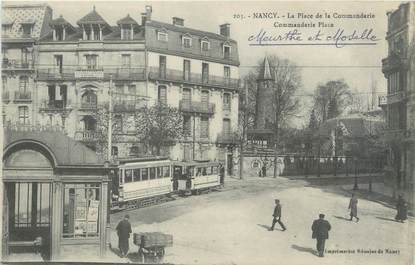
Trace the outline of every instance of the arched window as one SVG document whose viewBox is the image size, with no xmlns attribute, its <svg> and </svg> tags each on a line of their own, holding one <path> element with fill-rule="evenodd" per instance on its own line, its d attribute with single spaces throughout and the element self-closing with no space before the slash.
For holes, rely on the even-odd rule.
<svg viewBox="0 0 415 265">
<path fill-rule="evenodd" d="M 96 123 L 97 123 L 94 117 L 88 115 L 83 118 L 84 126 L 84 130 L 87 131 L 95 131 L 96 129 Z"/>
<path fill-rule="evenodd" d="M 83 108 L 84 107 L 92 107 L 96 108 L 97 106 L 97 96 L 95 92 L 90 90 L 87 90 L 82 96 L 81 103 Z"/>
</svg>

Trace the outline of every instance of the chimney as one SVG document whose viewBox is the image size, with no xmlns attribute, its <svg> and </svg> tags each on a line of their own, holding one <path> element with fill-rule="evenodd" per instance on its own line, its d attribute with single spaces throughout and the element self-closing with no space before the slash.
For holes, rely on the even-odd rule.
<svg viewBox="0 0 415 265">
<path fill-rule="evenodd" d="M 142 15 L 142 25 L 144 26 L 146 22 L 147 21 L 151 21 L 152 10 L 152 6 L 148 5 L 146 5 L 145 8 L 145 12 L 140 14 Z"/>
<path fill-rule="evenodd" d="M 183 28 L 184 24 L 184 19 L 176 17 L 171 18 L 173 19 L 172 21 L 173 25 L 178 26 L 182 26 Z"/>
<path fill-rule="evenodd" d="M 229 23 L 225 23 L 225 24 L 220 25 L 220 35 L 224 36 L 228 38 L 230 37 L 230 25 Z"/>
</svg>

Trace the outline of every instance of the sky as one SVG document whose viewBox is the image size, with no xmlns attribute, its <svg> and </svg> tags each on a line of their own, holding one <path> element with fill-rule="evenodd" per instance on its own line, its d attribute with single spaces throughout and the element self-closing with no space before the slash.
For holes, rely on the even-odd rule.
<svg viewBox="0 0 415 265">
<path fill-rule="evenodd" d="M 219 2 L 209 1 L 194 2 L 184 1 L 177 2 L 171 1 L 158 2 L 142 1 L 95 2 L 89 1 L 76 2 L 70 1 L 52 1 L 47 2 L 53 10 L 54 19 L 60 15 L 76 26 L 76 21 L 92 10 L 94 5 L 98 13 L 111 25 L 115 25 L 117 20 L 124 17 L 128 14 L 140 23 L 141 19 L 141 14 L 145 9 L 145 5 L 151 5 L 153 10 L 152 19 L 165 22 L 171 23 L 172 17 L 180 17 L 184 19 L 185 26 L 206 31 L 218 33 L 220 24 L 231 23 L 231 38 L 237 41 L 240 61 L 240 71 L 241 77 L 256 66 L 258 61 L 266 55 L 274 55 L 291 60 L 301 68 L 303 86 L 297 93 L 303 100 L 302 114 L 306 121 L 310 105 L 311 94 L 318 84 L 331 80 L 343 78 L 353 90 L 365 97 L 369 100 L 372 84 L 376 83 L 378 95 L 386 94 L 386 81 L 381 71 L 381 59 L 387 57 L 387 44 L 385 40 L 387 25 L 387 19 L 386 12 L 398 8 L 400 2 L 351 1 L 345 2 L 340 1 L 332 2 L 308 2 L 254 1 L 223 1 Z M 335 24 L 330 28 L 303 28 L 299 29 L 304 36 L 310 36 L 320 29 L 324 34 L 329 35 L 339 29 L 344 29 L 346 33 L 355 30 L 360 32 L 366 29 L 373 29 L 373 33 L 376 37 L 375 45 L 346 46 L 339 48 L 332 46 L 299 46 L 250 46 L 249 36 L 254 35 L 262 29 L 275 35 L 284 34 L 293 28 L 277 28 L 273 26 L 274 22 L 304 22 L 317 23 L 321 21 Z M 298 12 L 314 16 L 318 13 L 341 14 L 371 13 L 375 17 L 370 19 L 316 19 L 298 18 Z M 280 18 L 260 19 L 253 19 L 253 13 L 265 13 L 276 13 Z M 288 13 L 294 14 L 295 19 L 287 19 Z M 234 17 L 239 14 L 244 15 L 244 19 Z"/>
</svg>

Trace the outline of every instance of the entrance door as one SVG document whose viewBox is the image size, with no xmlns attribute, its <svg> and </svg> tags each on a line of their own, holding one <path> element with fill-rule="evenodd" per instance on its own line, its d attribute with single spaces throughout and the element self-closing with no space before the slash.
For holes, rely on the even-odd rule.
<svg viewBox="0 0 415 265">
<path fill-rule="evenodd" d="M 18 253 L 39 252 L 43 259 L 48 260 L 50 257 L 51 225 L 51 183 L 29 182 L 13 182 L 6 185 L 9 217 L 8 220 L 8 228 L 9 232 L 8 241 L 8 251 Z M 36 240 L 37 244 L 30 244 Z"/>
<path fill-rule="evenodd" d="M 232 176 L 233 174 L 233 154 L 228 154 L 227 157 L 227 174 L 228 176 Z"/>
</svg>

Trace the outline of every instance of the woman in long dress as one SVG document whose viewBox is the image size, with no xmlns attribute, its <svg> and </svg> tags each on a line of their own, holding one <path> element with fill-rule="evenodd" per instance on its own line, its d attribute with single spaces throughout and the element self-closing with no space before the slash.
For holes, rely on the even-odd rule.
<svg viewBox="0 0 415 265">
<path fill-rule="evenodd" d="M 396 204 L 397 210 L 397 214 L 395 218 L 396 220 L 401 222 L 403 223 L 407 218 L 407 204 L 403 198 L 402 195 L 399 195 L 397 205 Z"/>
<path fill-rule="evenodd" d="M 356 218 L 356 222 L 360 221 L 359 220 L 359 218 L 357 216 L 357 208 L 358 200 L 355 195 L 356 194 L 352 194 L 352 198 L 350 200 L 348 209 L 350 209 L 350 221 L 352 221 L 354 216 Z"/>
</svg>

